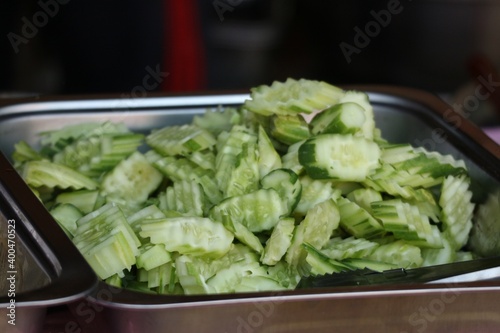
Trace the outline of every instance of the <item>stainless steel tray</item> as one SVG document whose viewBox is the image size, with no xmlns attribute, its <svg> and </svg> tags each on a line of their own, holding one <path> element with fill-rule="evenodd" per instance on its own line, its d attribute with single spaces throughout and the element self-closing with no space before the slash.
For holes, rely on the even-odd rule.
<svg viewBox="0 0 500 333">
<path fill-rule="evenodd" d="M 500 294 L 500 280 L 483 280 L 470 282 L 347 287 L 301 290 L 277 293 L 257 293 L 202 296 L 163 296 L 143 294 L 112 288 L 102 283 L 84 300 L 68 304 L 81 328 L 90 331 L 100 330 L 122 332 L 134 331 L 155 332 L 173 331 L 178 332 L 330 332 L 333 328 L 339 331 L 414 332 L 473 331 L 490 332 L 497 331 L 500 326 L 500 311 L 497 305 Z M 488 193 L 500 189 L 500 147 L 466 119 L 450 112 L 451 108 L 435 96 L 419 91 L 402 88 L 359 86 L 354 88 L 368 92 L 375 111 L 376 122 L 384 137 L 393 142 L 408 142 L 464 159 L 470 171 L 475 202 L 482 202 Z M 107 120 L 123 122 L 135 131 L 145 131 L 162 126 L 188 122 L 194 115 L 219 106 L 239 105 L 247 98 L 247 94 L 193 96 L 154 96 L 137 99 L 124 99 L 117 96 L 31 99 L 8 104 L 0 108 L 0 150 L 9 157 L 15 143 L 22 139 L 32 144 L 37 142 L 36 133 L 74 123 Z M 35 218 L 31 223 L 38 225 Z M 73 265 L 70 269 L 80 270 Z"/>
<path fill-rule="evenodd" d="M 2 282 L 0 286 L 0 332 L 41 332 L 47 307 L 68 303 L 84 297 L 98 287 L 98 280 L 91 268 L 55 222 L 41 203 L 32 193 L 4 156 L 0 153 L 0 278 Z"/>
</svg>

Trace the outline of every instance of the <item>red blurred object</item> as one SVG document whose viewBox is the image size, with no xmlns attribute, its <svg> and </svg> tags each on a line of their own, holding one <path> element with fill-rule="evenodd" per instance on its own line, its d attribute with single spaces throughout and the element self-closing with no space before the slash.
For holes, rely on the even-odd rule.
<svg viewBox="0 0 500 333">
<path fill-rule="evenodd" d="M 180 1 L 170 0 L 166 0 L 164 5 L 165 11 L 165 41 L 166 49 L 162 71 L 169 73 L 162 86 L 162 90 L 175 92 L 184 91 L 198 91 L 204 89 L 206 85 L 206 78 L 205 59 L 198 8 L 195 0 L 186 0 Z"/>
</svg>

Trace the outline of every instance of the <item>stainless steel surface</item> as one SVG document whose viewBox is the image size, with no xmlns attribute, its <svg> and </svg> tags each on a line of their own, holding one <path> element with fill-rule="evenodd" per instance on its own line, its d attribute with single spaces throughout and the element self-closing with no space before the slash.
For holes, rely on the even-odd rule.
<svg viewBox="0 0 500 333">
<path fill-rule="evenodd" d="M 78 251 L 39 201 L 11 166 L 2 154 L 0 154 L 0 211 L 1 245 L 0 249 L 1 265 L 0 277 L 2 284 L 0 295 L 0 332 L 40 332 L 45 318 L 46 311 L 48 307 L 72 302 L 85 296 L 97 286 L 97 278 Z"/>
<path fill-rule="evenodd" d="M 261 293 L 200 296 L 177 296 L 140 294 L 126 290 L 112 288 L 102 283 L 84 300 L 73 301 L 69 305 L 77 321 L 84 330 L 94 332 L 103 327 L 100 331 L 133 332 L 234 332 L 330 332 L 334 327 L 337 331 L 408 332 L 479 331 L 484 332 L 498 331 L 500 324 L 500 312 L 497 305 L 500 294 L 500 281 L 475 281 L 477 282 L 346 287 L 302 290 L 279 293 Z M 393 142 L 408 142 L 464 159 L 470 171 L 475 201 L 482 202 L 489 192 L 500 188 L 500 172 L 499 168 L 500 148 L 481 131 L 462 118 L 450 119 L 444 116 L 448 106 L 436 97 L 418 91 L 380 87 L 356 87 L 368 91 L 375 111 L 376 122 L 384 137 Z M 157 97 L 138 99 L 106 98 L 78 98 L 71 100 L 31 100 L 0 108 L 0 150 L 8 156 L 13 152 L 13 144 L 21 140 L 36 145 L 38 132 L 85 121 L 121 121 L 135 131 L 145 131 L 165 125 L 189 122 L 194 115 L 202 113 L 208 107 L 239 105 L 248 97 L 244 94 L 231 95 Z"/>
<path fill-rule="evenodd" d="M 299 285 L 301 288 L 308 287 L 321 287 L 350 286 L 369 285 L 430 283 L 438 281 L 445 281 L 462 282 L 462 280 L 452 278 L 459 277 L 465 278 L 468 274 L 469 278 L 475 277 L 475 280 L 463 280 L 463 282 L 468 281 L 475 281 L 482 280 L 480 276 L 486 276 L 490 279 L 492 273 L 500 271 L 500 256 L 495 257 L 483 258 L 445 264 L 406 269 L 404 268 L 391 269 L 380 272 L 368 269 L 368 268 L 318 276 L 310 276 L 302 279 Z M 486 271 L 491 271 L 486 275 L 481 275 Z M 496 277 L 500 278 L 500 273 Z"/>
</svg>

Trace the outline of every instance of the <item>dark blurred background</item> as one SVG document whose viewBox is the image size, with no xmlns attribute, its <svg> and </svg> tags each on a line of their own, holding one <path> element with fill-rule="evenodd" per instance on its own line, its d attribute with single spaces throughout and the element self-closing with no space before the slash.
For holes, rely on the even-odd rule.
<svg viewBox="0 0 500 333">
<path fill-rule="evenodd" d="M 462 103 L 475 94 L 479 76 L 489 80 L 492 91 L 471 116 L 474 121 L 487 124 L 498 121 L 496 83 L 496 67 L 500 65 L 500 0 L 425 0 L 420 1 L 302 0 L 151 0 L 146 2 L 134 0 L 3 0 L 0 4 L 0 92 L 4 95 L 32 93 L 49 94 L 127 93 L 143 96 L 152 91 L 173 92 L 219 90 L 245 90 L 253 86 L 291 77 L 323 80 L 335 84 L 386 84 L 419 88 L 438 94 L 452 103 Z"/>
</svg>

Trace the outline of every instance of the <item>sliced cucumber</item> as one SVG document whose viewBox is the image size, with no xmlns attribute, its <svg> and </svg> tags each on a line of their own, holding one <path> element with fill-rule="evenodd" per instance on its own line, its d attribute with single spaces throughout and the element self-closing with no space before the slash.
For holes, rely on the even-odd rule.
<svg viewBox="0 0 500 333">
<path fill-rule="evenodd" d="M 302 191 L 302 184 L 297 174 L 289 169 L 282 169 L 276 169 L 272 171 L 264 177 L 263 177 L 261 181 L 261 185 L 263 189 L 267 189 L 271 188 L 277 191 L 283 201 L 287 202 L 287 209 L 288 213 L 287 215 L 294 211 L 300 200 Z"/>
<path fill-rule="evenodd" d="M 176 211 L 182 214 L 193 216 L 203 216 L 205 209 L 205 197 L 203 189 L 197 181 L 182 180 L 174 182 L 172 186 L 166 188 L 166 209 Z"/>
<path fill-rule="evenodd" d="M 132 205 L 138 205 L 144 203 L 152 192 L 158 188 L 163 178 L 162 174 L 151 165 L 142 153 L 137 151 L 122 161 L 104 177 L 101 186 L 102 192 L 108 199 L 117 200 Z"/>
<path fill-rule="evenodd" d="M 215 175 L 215 179 L 221 192 L 222 192 L 226 198 L 227 189 L 232 186 L 231 181 L 232 174 L 238 161 L 238 158 L 242 152 L 244 145 L 255 144 L 258 138 L 255 134 L 250 132 L 247 128 L 240 126 L 235 126 L 228 134 L 228 136 L 218 148 L 215 164 L 216 170 Z"/>
<path fill-rule="evenodd" d="M 301 141 L 296 143 L 289 146 L 287 152 L 281 157 L 283 168 L 291 169 L 293 171 L 297 174 L 300 175 L 304 172 L 304 168 L 302 164 L 300 164 L 299 157 L 299 147 L 306 141 Z"/>
<path fill-rule="evenodd" d="M 366 93 L 359 91 L 349 90 L 337 101 L 341 104 L 350 102 L 355 103 L 363 108 L 365 113 L 365 119 L 363 124 L 361 127 L 361 132 L 366 139 L 373 140 L 375 136 L 374 132 L 376 128 L 375 125 L 373 107 L 370 102 L 369 97 Z"/>
<path fill-rule="evenodd" d="M 384 229 L 393 233 L 396 238 L 403 239 L 410 243 L 423 247 L 436 248 L 442 248 L 442 243 L 439 231 L 435 225 L 431 225 L 429 219 L 425 215 L 420 213 L 417 207 L 404 202 L 399 199 L 392 199 L 379 202 L 374 202 L 371 204 L 373 216 L 382 222 Z"/>
<path fill-rule="evenodd" d="M 211 258 L 216 258 L 221 256 L 228 252 L 234 237 L 232 233 L 225 229 L 221 223 L 215 222 L 208 218 L 198 217 L 173 217 L 146 223 L 141 225 L 141 231 L 139 234 L 144 238 L 149 237 L 152 244 L 163 244 L 167 251 L 206 257 Z"/>
<path fill-rule="evenodd" d="M 399 240 L 394 242 L 390 242 L 386 244 L 383 244 L 376 248 L 372 254 L 367 258 L 373 260 L 393 264 L 398 267 L 405 268 L 412 268 L 421 267 L 423 260 L 420 248 L 414 245 L 409 244 L 403 240 Z"/>
<path fill-rule="evenodd" d="M 346 198 L 341 197 L 337 199 L 337 203 L 340 215 L 340 224 L 342 228 L 350 234 L 358 238 L 365 238 L 369 239 L 383 236 L 386 232 L 383 226 L 368 212 L 363 208 Z"/>
<path fill-rule="evenodd" d="M 316 110 L 321 110 L 334 104 L 344 95 L 344 91 L 339 88 L 323 82 L 303 79 L 297 80 L 289 78 L 284 82 L 274 81 L 271 86 L 263 85 L 251 89 L 251 94 L 250 99 L 244 102 L 244 108 L 261 115 L 268 116 L 275 114 L 286 114 L 311 113 Z"/>
<path fill-rule="evenodd" d="M 96 203 L 99 195 L 99 190 L 81 190 L 77 191 L 65 192 L 58 194 L 54 202 L 61 204 L 70 204 L 78 208 L 82 213 L 87 214 L 94 210 L 95 210 Z"/>
<path fill-rule="evenodd" d="M 227 182 L 227 186 L 224 194 L 229 197 L 246 194 L 258 190 L 260 177 L 259 170 L 257 146 L 255 142 L 250 143 L 244 143 L 241 150 L 236 159 L 234 168 L 232 169 L 230 177 Z"/>
<path fill-rule="evenodd" d="M 364 258 L 370 255 L 379 245 L 378 243 L 370 241 L 366 239 L 362 238 L 355 238 L 354 236 L 350 236 L 344 239 L 340 237 L 335 237 L 331 238 L 327 244 L 321 249 L 321 252 L 329 257 L 329 258 L 337 260 L 342 260 L 348 258 Z"/>
<path fill-rule="evenodd" d="M 270 139 L 265 130 L 262 126 L 259 126 L 258 131 L 258 151 L 259 173 L 261 177 L 266 175 L 273 170 L 277 169 L 282 167 L 282 162 L 280 156 L 274 147 Z"/>
<path fill-rule="evenodd" d="M 291 244 L 287 251 L 285 258 L 287 263 L 298 268 L 300 272 L 304 270 L 305 259 L 307 255 L 305 250 L 302 246 L 303 243 L 308 243 L 312 246 L 321 249 L 328 241 L 333 233 L 339 226 L 340 217 L 338 207 L 333 199 L 328 199 L 312 207 L 307 213 L 305 217 L 294 230 Z"/>
<path fill-rule="evenodd" d="M 141 253 L 137 256 L 136 263 L 137 268 L 143 268 L 148 271 L 155 268 L 172 261 L 172 257 L 170 253 L 166 250 L 164 244 L 143 244 L 139 249 Z"/>
<path fill-rule="evenodd" d="M 442 185 L 440 198 L 439 199 L 439 204 L 442 209 L 441 214 L 441 220 L 444 226 L 443 232 L 449 239 L 454 250 L 458 251 L 467 243 L 470 232 L 472 228 L 472 220 L 475 204 L 471 202 L 472 197 L 472 193 L 469 188 L 470 184 L 469 178 L 465 176 L 447 176 Z"/>
<path fill-rule="evenodd" d="M 349 135 L 329 134 L 322 134 L 313 137 L 300 146 L 299 151 L 299 161 L 305 167 L 306 171 L 310 177 L 318 179 L 338 179 L 346 181 L 364 181 L 379 165 L 380 150 L 377 144 L 362 137 L 354 137 Z"/>
<path fill-rule="evenodd" d="M 259 232 L 265 230 L 270 230 L 275 226 L 282 216 L 286 215 L 288 210 L 287 203 L 283 201 L 278 192 L 273 189 L 260 189 L 254 192 L 239 196 L 230 197 L 222 201 L 211 209 L 209 215 L 214 221 L 222 221 L 222 216 L 227 215 L 232 219 L 241 223 L 252 232 Z"/>
<path fill-rule="evenodd" d="M 347 195 L 347 197 L 350 201 L 354 202 L 361 207 L 367 211 L 371 213 L 371 203 L 373 202 L 382 201 L 382 196 L 380 192 L 370 188 L 360 188 L 354 190 Z"/>
<path fill-rule="evenodd" d="M 276 265 L 282 258 L 285 254 L 291 244 L 291 242 L 293 235 L 293 231 L 295 227 L 295 220 L 292 218 L 284 218 L 279 221 L 273 230 L 270 237 L 268 239 L 265 247 L 261 257 L 261 262 L 266 265 Z"/>
<path fill-rule="evenodd" d="M 258 237 L 253 234 L 250 230 L 241 223 L 236 220 L 229 215 L 222 215 L 221 217 L 223 225 L 230 231 L 234 234 L 235 238 L 256 252 L 260 254 L 263 252 L 264 248 Z"/>
<path fill-rule="evenodd" d="M 187 125 L 168 126 L 161 129 L 153 130 L 146 138 L 146 143 L 161 154 L 165 156 L 186 155 L 193 152 L 212 148 L 215 145 L 216 141 L 215 137 L 209 132 L 201 128 L 194 125 L 186 124 Z"/>
<path fill-rule="evenodd" d="M 500 243 L 496 237 L 491 237 L 491 235 L 500 235 L 500 190 L 496 190 L 494 193 L 489 194 L 485 202 L 479 205 L 476 216 L 475 223 L 474 223 L 470 234 L 470 238 L 468 244 L 471 250 L 481 256 L 491 256 L 500 255 Z"/>
<path fill-rule="evenodd" d="M 80 189 L 87 189 L 92 190 L 98 188 L 99 184 L 92 179 L 66 166 L 45 160 L 33 160 L 25 163 L 22 167 L 21 174 L 26 183 L 34 187 L 39 187 L 60 188 L 65 189 L 72 188 L 77 190 Z"/>
<path fill-rule="evenodd" d="M 62 203 L 55 205 L 51 210 L 50 208 L 50 213 L 58 223 L 67 233 L 71 239 L 75 234 L 77 229 L 77 225 L 76 221 L 82 217 L 83 215 L 82 211 L 72 204 L 68 203 Z"/>
<path fill-rule="evenodd" d="M 355 134 L 361 131 L 361 129 L 366 120 L 365 109 L 358 104 L 351 102 L 337 104 L 317 114 L 310 122 L 311 132 L 313 135 L 330 133 L 343 134 Z"/>
<path fill-rule="evenodd" d="M 305 242 L 302 246 L 306 254 L 306 261 L 310 268 L 309 273 L 314 276 L 319 275 L 338 273 L 353 270 L 354 267 L 345 264 L 339 261 L 332 259 L 328 257 L 322 253 L 315 247 Z"/>
<path fill-rule="evenodd" d="M 296 115 L 275 115 L 271 117 L 271 125 L 270 132 L 273 138 L 282 143 L 286 145 L 291 145 L 300 141 L 307 140 L 310 136 L 309 126 L 301 114 Z"/>
<path fill-rule="evenodd" d="M 333 188 L 332 183 L 326 180 L 314 179 L 306 175 L 300 176 L 300 180 L 302 187 L 301 196 L 298 204 L 294 211 L 295 215 L 304 215 L 312 208 L 316 205 L 328 199 L 333 198 L 335 199 L 341 196 L 341 190 Z"/>
</svg>

